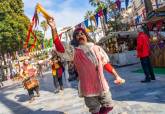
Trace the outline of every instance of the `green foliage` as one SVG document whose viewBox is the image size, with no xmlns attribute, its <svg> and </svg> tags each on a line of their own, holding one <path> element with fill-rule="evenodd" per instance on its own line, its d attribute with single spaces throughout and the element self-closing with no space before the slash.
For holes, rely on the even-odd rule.
<svg viewBox="0 0 165 114">
<path fill-rule="evenodd" d="M 18 50 L 20 50 L 23 46 L 21 42 L 23 42 L 26 38 L 27 30 L 29 22 L 30 22 L 28 18 L 24 14 L 23 8 L 23 4 L 22 0 L 0 0 L 0 34 L 0 51 L 1 53 L 12 52 Z M 18 38 L 19 37 L 21 38 Z M 23 41 L 20 41 L 21 40 Z"/>
<path fill-rule="evenodd" d="M 92 6 L 96 7 L 98 5 L 98 1 L 100 0 L 89 0 L 89 2 L 91 5 Z"/>
<path fill-rule="evenodd" d="M 41 26 L 44 31 L 47 31 L 48 27 L 48 25 L 46 21 L 42 21 L 40 26 Z"/>
</svg>

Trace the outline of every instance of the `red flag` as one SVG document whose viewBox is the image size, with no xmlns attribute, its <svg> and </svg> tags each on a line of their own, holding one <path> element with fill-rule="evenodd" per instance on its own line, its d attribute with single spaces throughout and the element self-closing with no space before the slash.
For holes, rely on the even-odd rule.
<svg viewBox="0 0 165 114">
<path fill-rule="evenodd" d="M 162 25 L 163 27 L 163 22 L 164 21 L 160 20 L 156 23 L 156 26 L 159 32 L 159 30 L 161 30 Z"/>
<path fill-rule="evenodd" d="M 150 22 L 146 24 L 148 25 L 147 26 L 149 30 L 151 30 L 153 26 L 154 25 Z"/>
<path fill-rule="evenodd" d="M 103 16 L 103 10 L 99 10 L 98 15 L 99 17 Z"/>
</svg>

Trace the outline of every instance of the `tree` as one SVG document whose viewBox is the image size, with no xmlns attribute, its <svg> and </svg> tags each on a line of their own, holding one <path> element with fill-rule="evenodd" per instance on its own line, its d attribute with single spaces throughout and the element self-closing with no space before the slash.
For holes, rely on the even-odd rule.
<svg viewBox="0 0 165 114">
<path fill-rule="evenodd" d="M 48 25 L 46 21 L 42 21 L 41 24 L 41 26 L 44 32 L 44 37 L 45 39 L 47 28 L 48 30 Z"/>
<path fill-rule="evenodd" d="M 27 16 L 24 15 L 23 4 L 22 0 L 10 0 L 4 1 L 6 0 L 0 0 L 0 34 L 0 52 L 1 52 L 3 56 L 3 54 L 8 52 L 11 53 L 14 51 L 21 49 L 23 47 L 20 41 L 20 39 L 18 39 L 18 35 L 20 37 L 22 41 L 24 41 L 26 37 L 28 25 L 30 21 L 29 20 L 27 17 Z"/>
<path fill-rule="evenodd" d="M 101 0 L 89 0 L 89 2 L 91 5 L 92 6 L 97 7 L 98 6 L 98 2 Z"/>
</svg>

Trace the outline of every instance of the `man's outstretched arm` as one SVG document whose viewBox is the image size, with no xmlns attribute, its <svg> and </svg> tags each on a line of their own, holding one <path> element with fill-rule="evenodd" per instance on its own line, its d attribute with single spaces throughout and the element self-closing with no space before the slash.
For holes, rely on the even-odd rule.
<svg viewBox="0 0 165 114">
<path fill-rule="evenodd" d="M 104 65 L 104 69 L 110 73 L 113 74 L 113 75 L 115 79 L 114 83 L 119 84 L 121 84 L 125 82 L 126 81 L 119 76 L 119 75 L 110 63 L 108 63 Z"/>
<path fill-rule="evenodd" d="M 50 26 L 52 31 L 52 35 L 53 41 L 55 45 L 57 51 L 61 53 L 64 53 L 65 51 L 64 47 L 59 38 L 58 35 L 55 24 L 53 17 L 52 19 L 47 20 L 47 21 Z"/>
</svg>

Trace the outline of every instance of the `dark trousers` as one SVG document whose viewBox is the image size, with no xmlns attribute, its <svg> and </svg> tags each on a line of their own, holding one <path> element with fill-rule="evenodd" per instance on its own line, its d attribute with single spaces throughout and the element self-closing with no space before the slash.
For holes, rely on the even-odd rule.
<svg viewBox="0 0 165 114">
<path fill-rule="evenodd" d="M 39 86 L 35 87 L 31 89 L 29 89 L 27 90 L 30 97 L 30 98 L 34 97 L 34 90 L 38 95 L 39 93 Z"/>
<path fill-rule="evenodd" d="M 145 58 L 140 58 L 141 63 L 143 70 L 145 74 L 145 80 L 155 79 L 155 77 L 152 66 L 150 60 L 150 58 L 148 57 L 143 57 Z"/>
<path fill-rule="evenodd" d="M 63 76 L 59 77 L 58 76 L 58 80 L 60 87 L 63 86 L 62 77 Z"/>
<path fill-rule="evenodd" d="M 55 76 L 53 76 L 53 81 L 55 89 L 59 89 L 59 84 L 57 75 Z"/>
</svg>

